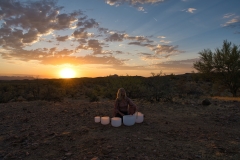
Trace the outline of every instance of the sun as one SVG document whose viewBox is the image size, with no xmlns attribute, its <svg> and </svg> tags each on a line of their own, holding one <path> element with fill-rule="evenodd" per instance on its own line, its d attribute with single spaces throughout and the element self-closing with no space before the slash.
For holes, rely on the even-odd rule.
<svg viewBox="0 0 240 160">
<path fill-rule="evenodd" d="M 73 69 L 67 68 L 65 68 L 61 70 L 60 73 L 61 78 L 74 78 L 75 76 L 75 71 Z"/>
</svg>

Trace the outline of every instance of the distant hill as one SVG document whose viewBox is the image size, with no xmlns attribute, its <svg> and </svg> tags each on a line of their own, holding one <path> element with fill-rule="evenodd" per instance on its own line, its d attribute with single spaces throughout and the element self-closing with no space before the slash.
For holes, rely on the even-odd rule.
<svg viewBox="0 0 240 160">
<path fill-rule="evenodd" d="M 0 76 L 0 80 L 26 80 L 24 79 L 33 80 L 34 78 L 35 77 L 27 76 Z"/>
</svg>

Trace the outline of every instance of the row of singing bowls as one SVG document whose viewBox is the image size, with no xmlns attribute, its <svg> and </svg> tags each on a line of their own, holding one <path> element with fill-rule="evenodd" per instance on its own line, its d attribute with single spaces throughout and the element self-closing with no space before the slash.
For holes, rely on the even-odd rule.
<svg viewBox="0 0 240 160">
<path fill-rule="evenodd" d="M 113 127 L 117 127 L 121 126 L 121 125 L 123 121 L 123 124 L 127 126 L 131 126 L 135 124 L 136 123 L 142 123 L 144 118 L 144 116 L 141 112 L 137 112 L 133 115 L 127 115 L 123 116 L 123 120 L 122 122 L 122 118 L 118 117 L 115 117 L 111 118 L 111 124 Z M 106 125 L 110 123 L 110 118 L 109 116 L 105 116 L 101 117 L 100 116 L 96 116 L 95 118 L 95 122 L 97 123 L 101 122 L 101 124 Z"/>
</svg>

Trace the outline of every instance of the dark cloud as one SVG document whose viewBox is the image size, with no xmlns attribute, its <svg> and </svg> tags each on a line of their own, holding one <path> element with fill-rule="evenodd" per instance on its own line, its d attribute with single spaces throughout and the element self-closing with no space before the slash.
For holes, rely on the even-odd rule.
<svg viewBox="0 0 240 160">
<path fill-rule="evenodd" d="M 66 41 L 68 38 L 67 34 L 66 36 L 60 36 L 56 37 L 57 41 Z"/>
<path fill-rule="evenodd" d="M 86 39 L 77 39 L 77 40 L 80 44 L 84 44 L 87 43 Z"/>
<path fill-rule="evenodd" d="M 99 26 L 97 22 L 93 19 L 88 19 L 90 20 L 85 21 L 84 26 L 86 28 L 91 28 L 98 27 Z"/>
<path fill-rule="evenodd" d="M 98 31 L 101 33 L 107 34 L 108 33 L 108 29 L 106 28 L 98 27 Z"/>
<path fill-rule="evenodd" d="M 0 2 L 1 14 L 1 20 L 4 22 L 0 29 L 1 34 L 0 35 L 0 39 L 4 40 L 4 44 L 0 43 L 5 47 L 19 48 L 30 44 L 36 42 L 42 34 L 47 34 L 55 30 L 61 30 L 70 28 L 72 23 L 75 21 L 77 16 L 81 14 L 80 12 L 76 12 L 68 14 L 59 14 L 59 10 L 63 8 L 56 6 L 56 2 L 52 0 L 46 1 L 30 1 L 23 3 L 13 0 L 10 1 L 6 0 L 1 0 Z"/>
<path fill-rule="evenodd" d="M 88 41 L 88 48 L 92 50 L 93 50 L 93 54 L 101 54 L 102 52 L 102 46 L 100 45 L 105 45 L 103 43 L 99 43 L 99 41 L 94 39 L 92 39 Z"/>
<path fill-rule="evenodd" d="M 158 55 L 149 53 L 139 53 L 139 54 L 143 60 L 157 60 L 161 59 Z"/>
<path fill-rule="evenodd" d="M 41 63 L 44 64 L 58 65 L 65 64 L 79 65 L 92 64 L 98 64 L 113 65 L 117 65 L 115 64 L 122 65 L 123 63 L 123 61 L 111 56 L 107 56 L 99 57 L 91 55 L 86 55 L 88 56 L 80 57 L 75 57 L 71 56 L 63 57 L 60 56 L 56 57 L 48 57 L 41 60 Z"/>
<path fill-rule="evenodd" d="M 145 42 L 150 43 L 155 42 L 151 40 L 150 41 L 147 37 L 141 36 L 126 36 L 126 39 L 134 41 L 142 42 L 147 41 Z"/>
<path fill-rule="evenodd" d="M 104 40 L 108 41 L 123 41 L 125 34 L 113 33 L 115 34 L 112 34 Z"/>
<path fill-rule="evenodd" d="M 103 52 L 102 49 L 102 45 L 104 45 L 104 43 L 100 43 L 99 41 L 94 39 L 91 39 L 87 41 L 87 44 L 81 44 L 75 49 L 78 50 L 82 50 L 80 49 L 87 50 L 91 50 L 94 52 L 92 53 L 93 55 L 100 54 L 109 54 L 109 52 Z"/>
<path fill-rule="evenodd" d="M 127 44 L 132 45 L 136 45 L 146 47 L 144 46 L 149 46 L 149 44 L 142 44 L 141 42 L 135 41 L 137 42 L 131 42 Z"/>
<path fill-rule="evenodd" d="M 76 30 L 75 30 L 72 36 L 77 39 L 86 39 L 90 37 L 91 36 L 87 33 L 89 32 L 83 31 L 85 30 L 81 28 Z"/>
<path fill-rule="evenodd" d="M 77 65 L 92 64 L 96 64 L 117 65 L 123 65 L 125 60 L 118 59 L 112 56 L 104 56 L 100 57 L 93 55 L 79 56 L 81 57 L 71 56 L 74 52 L 73 50 L 64 49 L 62 50 L 58 50 L 54 46 L 54 48 L 49 49 L 43 48 L 45 49 L 27 50 L 20 49 L 12 51 L 14 50 L 9 51 L 9 53 L 0 53 L 1 57 L 5 59 L 12 60 L 19 60 L 26 61 L 35 60 L 42 64 L 54 65 L 69 64 Z"/>
<path fill-rule="evenodd" d="M 124 33 L 112 33 L 114 34 L 109 34 L 109 36 L 104 40 L 108 41 L 112 41 L 110 42 L 117 41 L 129 40 L 131 41 L 144 42 L 144 41 L 148 43 L 151 43 L 155 41 L 150 40 L 146 37 L 142 36 L 129 36 L 128 34 Z"/>
<path fill-rule="evenodd" d="M 120 51 L 115 51 L 116 54 L 124 54 L 124 52 Z"/>
</svg>

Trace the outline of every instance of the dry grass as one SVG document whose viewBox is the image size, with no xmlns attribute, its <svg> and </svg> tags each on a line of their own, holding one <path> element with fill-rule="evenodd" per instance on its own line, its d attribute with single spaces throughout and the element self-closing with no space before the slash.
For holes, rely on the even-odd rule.
<svg viewBox="0 0 240 160">
<path fill-rule="evenodd" d="M 216 97 L 212 97 L 212 99 L 222 100 L 227 101 L 240 101 L 240 97 L 224 97 L 214 96 Z"/>
</svg>

